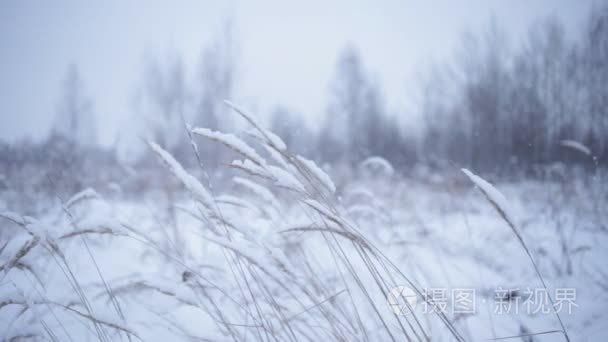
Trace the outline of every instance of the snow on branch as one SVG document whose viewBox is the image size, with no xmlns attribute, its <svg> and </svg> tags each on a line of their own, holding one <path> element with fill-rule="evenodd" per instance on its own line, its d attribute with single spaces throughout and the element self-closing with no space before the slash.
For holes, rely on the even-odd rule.
<svg viewBox="0 0 608 342">
<path fill-rule="evenodd" d="M 310 160 L 298 155 L 297 160 L 304 165 L 313 176 L 328 190 L 333 194 L 336 190 L 335 185 L 329 175 L 322 170 L 314 161 Z"/>
<path fill-rule="evenodd" d="M 191 133 L 198 135 L 203 136 L 215 141 L 222 143 L 236 152 L 249 159 L 255 163 L 260 166 L 264 166 L 266 163 L 264 159 L 251 147 L 243 141 L 234 135 L 211 130 L 206 128 L 194 128 Z"/>
<path fill-rule="evenodd" d="M 562 146 L 571 148 L 589 156 L 593 155 L 592 154 L 590 149 L 586 146 L 576 141 L 570 140 L 562 140 L 560 143 Z"/>
<path fill-rule="evenodd" d="M 87 188 L 71 197 L 65 204 L 65 208 L 70 208 L 78 203 L 79 203 L 86 200 L 98 198 L 102 198 L 101 197 L 95 190 L 91 188 Z"/>
<path fill-rule="evenodd" d="M 509 225 L 511 225 L 513 229 L 515 226 L 514 216 L 513 216 L 508 202 L 502 193 L 498 190 L 491 184 L 482 178 L 476 175 L 467 169 L 463 167 L 461 170 L 480 190 L 488 200 L 505 220 L 506 220 Z"/>
<path fill-rule="evenodd" d="M 150 147 L 152 148 L 168 167 L 173 174 L 192 195 L 206 207 L 212 211 L 214 199 L 211 195 L 197 179 L 185 171 L 181 164 L 171 156 L 171 154 L 161 148 L 157 143 L 149 142 Z"/>
</svg>

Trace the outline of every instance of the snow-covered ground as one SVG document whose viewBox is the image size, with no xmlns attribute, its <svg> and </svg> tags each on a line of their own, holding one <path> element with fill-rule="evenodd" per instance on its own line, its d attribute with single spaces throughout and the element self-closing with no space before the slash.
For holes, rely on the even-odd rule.
<svg viewBox="0 0 608 342">
<path fill-rule="evenodd" d="M 157 146 L 153 146 L 168 168 L 164 182 L 180 181 L 179 191 L 155 191 L 123 197 L 111 192 L 88 190 L 34 219 L 11 211 L 11 203 L 1 203 L 0 331 L 3 339 L 38 335 L 57 340 L 140 340 L 151 341 L 184 340 L 387 340 L 476 341 L 514 336 L 527 341 L 565 341 L 556 310 L 572 341 L 604 341 L 608 335 L 606 306 L 608 289 L 606 185 L 600 178 L 564 177 L 562 182 L 520 181 L 490 185 L 455 169 L 448 177 L 401 177 L 383 162 L 373 160 L 362 164 L 372 170 L 334 182 L 315 164 L 300 157 L 288 158 L 273 137 L 266 144 L 276 148 L 268 161 L 232 138 L 233 148 L 241 149 L 249 161 L 235 163 L 239 177 L 221 186 L 210 187 L 203 177 L 192 177 Z M 415 297 L 415 308 L 403 307 L 405 302 L 393 288 L 407 287 Z M 481 190 L 501 208 L 508 205 L 508 217 L 514 229 Z M 546 284 L 545 288 L 535 270 L 534 262 Z"/>
</svg>

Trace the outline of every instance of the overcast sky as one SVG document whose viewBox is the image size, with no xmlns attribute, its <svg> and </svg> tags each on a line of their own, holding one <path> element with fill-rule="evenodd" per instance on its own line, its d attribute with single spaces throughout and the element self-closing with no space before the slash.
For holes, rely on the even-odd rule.
<svg viewBox="0 0 608 342">
<path fill-rule="evenodd" d="M 383 86 L 392 109 L 403 107 L 416 72 L 432 59 L 449 58 L 465 30 L 480 31 L 493 14 L 505 28 L 515 43 L 534 19 L 552 14 L 563 20 L 569 35 L 579 30 L 593 2 L 585 0 L 510 0 L 426 1 L 420 0 L 382 1 L 268 1 L 97 1 L 55 1 L 5 0 L 0 2 L 0 140 L 15 141 L 26 136 L 41 137 L 46 135 L 55 114 L 60 90 L 59 85 L 69 64 L 73 61 L 79 67 L 87 92 L 93 100 L 101 142 L 108 144 L 135 124 L 132 102 L 136 88 L 141 78 L 145 56 L 177 53 L 183 56 L 188 71 L 193 71 L 204 46 L 218 36 L 227 18 L 232 18 L 240 51 L 237 100 L 261 112 L 267 112 L 278 102 L 316 119 L 324 111 L 328 86 L 338 52 L 349 42 L 358 47 L 367 66 Z"/>
</svg>

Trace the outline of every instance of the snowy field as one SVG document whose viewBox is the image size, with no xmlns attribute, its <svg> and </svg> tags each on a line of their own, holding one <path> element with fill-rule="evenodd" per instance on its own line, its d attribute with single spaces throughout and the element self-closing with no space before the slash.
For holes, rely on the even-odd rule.
<svg viewBox="0 0 608 342">
<path fill-rule="evenodd" d="M 601 173 L 583 175 L 567 168 L 556 168 L 552 181 L 516 181 L 492 185 L 471 173 L 455 169 L 440 175 L 423 169 L 403 177 L 381 158 L 370 158 L 353 170 L 323 170 L 312 161 L 288 152 L 280 138 L 252 124 L 256 142 L 248 145 L 236 136 L 194 128 L 191 134 L 203 136 L 234 150 L 239 158 L 226 167 L 223 184 L 211 184 L 202 169 L 186 171 L 166 152 L 152 142 L 149 150 L 158 156 L 164 177 L 154 180 L 171 188 L 126 195 L 117 185 L 82 192 L 33 217 L 19 214 L 5 195 L 0 205 L 2 221 L 0 256 L 0 332 L 4 341 L 31 337 L 41 340 L 164 341 L 176 340 L 215 341 L 321 341 L 473 341 L 499 339 L 541 341 L 605 341 L 607 336 L 608 240 L 607 183 Z"/>
<path fill-rule="evenodd" d="M 46 2 L 0 0 L 0 341 L 238 341 L 285 342 L 378 341 L 439 342 L 449 341 L 608 342 L 608 88 L 608 1 L 361 1 L 107 1 L 98 4 L 61 0 Z"/>
</svg>

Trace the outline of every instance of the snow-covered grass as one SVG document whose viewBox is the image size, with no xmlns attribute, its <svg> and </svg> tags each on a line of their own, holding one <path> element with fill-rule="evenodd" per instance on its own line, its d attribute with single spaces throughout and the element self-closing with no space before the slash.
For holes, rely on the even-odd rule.
<svg viewBox="0 0 608 342">
<path fill-rule="evenodd" d="M 221 143 L 234 150 L 241 160 L 226 161 L 226 169 L 238 174 L 230 183 L 211 187 L 196 175 L 206 170 L 187 170 L 160 146 L 150 142 L 150 152 L 157 155 L 167 172 L 158 182 L 169 183 L 177 180 L 183 192 L 170 199 L 154 191 L 127 198 L 107 198 L 89 188 L 73 197 L 54 210 L 33 218 L 9 211 L 0 213 L 4 229 L 0 251 L 0 335 L 6 340 L 28 337 L 43 340 L 129 340 L 298 341 L 302 340 L 381 341 L 469 341 L 510 337 L 540 341 L 576 340 L 603 341 L 608 334 L 605 290 L 608 286 L 608 268 L 602 260 L 607 257 L 606 184 L 566 178 L 560 183 L 525 182 L 492 184 L 471 172 L 453 172 L 451 180 L 429 177 L 433 181 L 400 177 L 389 163 L 375 156 L 362 163 L 361 168 L 383 171 L 336 182 L 316 162 L 291 153 L 280 138 L 262 128 L 252 115 L 229 103 L 251 126 L 252 143 L 233 135 L 192 127 L 193 136 L 211 139 L 192 143 Z M 528 289 L 576 288 L 576 306 L 571 313 L 538 312 L 496 313 L 495 296 L 497 288 L 510 289 L 509 303 L 515 304 Z M 386 296 L 396 286 L 408 286 L 418 297 L 418 305 L 409 315 L 395 315 Z M 455 312 L 451 300 L 456 289 L 474 289 L 476 305 L 474 313 Z M 441 295 L 426 296 L 429 289 L 446 289 L 446 309 L 425 313 L 423 307 L 441 302 Z"/>
</svg>

